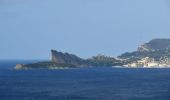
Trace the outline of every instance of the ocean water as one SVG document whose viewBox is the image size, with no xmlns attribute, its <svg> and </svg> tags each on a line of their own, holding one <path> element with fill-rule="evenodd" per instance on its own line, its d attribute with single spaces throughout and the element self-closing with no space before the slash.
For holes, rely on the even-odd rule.
<svg viewBox="0 0 170 100">
<path fill-rule="evenodd" d="M 79 69 L 57 70 L 13 70 L 14 65 L 19 62 L 27 63 L 32 61 L 0 61 L 0 100 L 170 100 L 170 69 L 134 69 L 112 68 L 87 68 Z"/>
</svg>

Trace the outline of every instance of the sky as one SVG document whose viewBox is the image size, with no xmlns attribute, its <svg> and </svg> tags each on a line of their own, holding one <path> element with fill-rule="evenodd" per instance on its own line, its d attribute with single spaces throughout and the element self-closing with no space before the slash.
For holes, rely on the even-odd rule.
<svg viewBox="0 0 170 100">
<path fill-rule="evenodd" d="M 121 53 L 135 51 L 138 46 L 152 39 L 157 38 L 170 38 L 170 0 L 0 0 L 0 59 L 50 59 L 50 50 L 55 49 L 59 51 L 67 52 L 75 54 L 83 58 L 87 58 L 99 54 L 103 54 L 109 56 L 117 56 L 121 54 Z"/>
</svg>

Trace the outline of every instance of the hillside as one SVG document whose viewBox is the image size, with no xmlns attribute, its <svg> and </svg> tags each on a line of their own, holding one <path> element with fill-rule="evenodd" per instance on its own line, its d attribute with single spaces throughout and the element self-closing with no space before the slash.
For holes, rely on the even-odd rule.
<svg viewBox="0 0 170 100">
<path fill-rule="evenodd" d="M 151 59 L 152 59 L 152 63 L 157 63 L 157 66 L 162 65 L 162 64 L 168 66 L 169 66 L 170 58 L 170 39 L 154 39 L 150 41 L 149 42 L 142 45 L 138 47 L 137 51 L 132 52 L 128 52 L 124 53 L 123 54 L 119 56 L 119 58 L 124 60 L 125 61 L 124 64 L 130 64 L 134 63 L 139 62 L 144 59 L 146 58 Z M 148 63 L 150 62 L 146 62 L 144 63 Z M 162 63 L 163 62 L 165 63 Z"/>
<path fill-rule="evenodd" d="M 139 49 L 137 51 L 141 52 L 154 51 L 162 50 L 169 49 L 170 47 L 170 39 L 154 39 L 150 41 L 149 42 L 144 44 L 137 48 Z"/>
</svg>

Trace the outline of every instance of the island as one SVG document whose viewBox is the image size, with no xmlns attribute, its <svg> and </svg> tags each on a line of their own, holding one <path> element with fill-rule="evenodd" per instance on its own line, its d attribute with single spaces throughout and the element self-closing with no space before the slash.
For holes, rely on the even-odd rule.
<svg viewBox="0 0 170 100">
<path fill-rule="evenodd" d="M 51 50 L 51 60 L 47 61 L 39 62 L 31 64 L 17 64 L 15 67 L 15 69 L 66 69 L 75 68 L 94 67 L 113 67 L 120 66 L 126 68 L 170 68 L 170 39 L 154 39 L 146 43 L 145 43 L 138 47 L 136 51 L 132 52 L 128 52 L 124 53 L 117 57 L 113 57 L 107 56 L 100 54 L 96 56 L 92 56 L 91 58 L 85 59 L 79 57 L 73 54 L 60 52 L 55 50 Z"/>
</svg>

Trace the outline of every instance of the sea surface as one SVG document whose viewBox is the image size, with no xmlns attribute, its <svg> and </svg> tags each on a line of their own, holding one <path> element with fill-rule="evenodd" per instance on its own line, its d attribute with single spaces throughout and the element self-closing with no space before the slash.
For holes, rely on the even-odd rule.
<svg viewBox="0 0 170 100">
<path fill-rule="evenodd" d="M 86 68 L 78 69 L 56 70 L 14 70 L 13 67 L 18 63 L 29 63 L 35 61 L 0 61 L 0 100 L 170 100 L 170 69 L 131 69 L 125 68 L 127 69 L 119 68 Z"/>
</svg>

